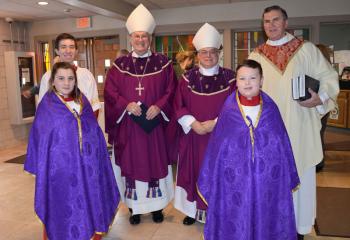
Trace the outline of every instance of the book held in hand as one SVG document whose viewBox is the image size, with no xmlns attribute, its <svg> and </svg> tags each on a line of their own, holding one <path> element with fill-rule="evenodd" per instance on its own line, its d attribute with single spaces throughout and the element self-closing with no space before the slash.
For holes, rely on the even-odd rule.
<svg viewBox="0 0 350 240">
<path fill-rule="evenodd" d="M 314 92 L 318 93 L 320 84 L 320 81 L 313 78 L 307 75 L 302 75 L 292 79 L 292 96 L 294 100 L 296 100 L 303 101 L 308 99 L 311 98 L 311 94 L 309 93 L 308 88 L 312 89 Z"/>
<path fill-rule="evenodd" d="M 140 102 L 136 103 L 141 107 L 142 112 L 140 116 L 137 116 L 130 113 L 129 114 L 133 121 L 135 121 L 145 132 L 150 133 L 155 127 L 159 125 L 160 121 L 158 117 L 157 116 L 151 120 L 147 120 L 146 117 L 146 113 L 148 109 L 148 107 L 144 104 Z"/>
</svg>

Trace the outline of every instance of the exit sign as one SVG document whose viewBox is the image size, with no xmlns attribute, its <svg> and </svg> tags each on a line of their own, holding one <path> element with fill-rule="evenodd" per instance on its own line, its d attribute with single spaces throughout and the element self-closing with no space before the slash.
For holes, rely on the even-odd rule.
<svg viewBox="0 0 350 240">
<path fill-rule="evenodd" d="M 91 17 L 80 17 L 82 18 L 77 18 L 76 21 L 76 27 L 81 29 L 82 28 L 91 28 L 92 26 L 91 21 Z"/>
</svg>

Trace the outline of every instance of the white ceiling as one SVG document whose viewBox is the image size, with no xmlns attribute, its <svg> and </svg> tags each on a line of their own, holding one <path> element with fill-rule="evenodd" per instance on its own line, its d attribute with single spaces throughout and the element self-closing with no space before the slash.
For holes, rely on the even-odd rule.
<svg viewBox="0 0 350 240">
<path fill-rule="evenodd" d="M 37 4 L 38 0 L 0 0 L 0 18 L 10 17 L 16 20 L 33 21 L 37 20 L 52 19 L 71 17 L 79 17 L 95 15 L 93 12 L 66 4 L 57 1 L 51 0 L 46 1 L 50 3 L 45 6 L 40 6 Z M 64 12 L 69 10 L 71 12 Z"/>
<path fill-rule="evenodd" d="M 136 0 L 46 0 L 49 4 L 45 6 L 40 6 L 36 3 L 40 0 L 0 0 L 0 18 L 10 17 L 19 21 L 34 21 L 73 17 L 82 17 L 96 15 L 103 15 L 121 19 L 125 19 L 135 6 L 142 2 L 148 9 L 162 9 L 183 7 L 216 4 L 221 4 L 239 2 L 254 1 L 252 0 L 140 0 L 142 1 Z"/>
</svg>

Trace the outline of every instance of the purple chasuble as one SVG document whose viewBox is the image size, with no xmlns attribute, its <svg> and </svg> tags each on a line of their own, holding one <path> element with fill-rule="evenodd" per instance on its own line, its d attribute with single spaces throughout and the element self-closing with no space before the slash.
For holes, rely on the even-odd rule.
<svg viewBox="0 0 350 240">
<path fill-rule="evenodd" d="M 27 153 L 24 169 L 30 173 L 36 175 L 35 194 L 35 212 L 44 225 L 50 240 L 66 240 L 70 239 L 85 240 L 89 239 L 97 232 L 108 232 L 116 213 L 119 201 L 119 194 L 103 134 L 94 115 L 90 103 L 83 95 L 80 114 L 72 112 L 54 92 L 48 92 L 39 104 L 29 138 Z"/>
<path fill-rule="evenodd" d="M 235 73 L 231 70 L 219 67 L 218 74 L 211 76 L 205 76 L 200 73 L 198 66 L 185 73 L 180 83 L 176 94 L 175 107 L 176 118 L 178 119 L 186 115 L 192 115 L 196 120 L 201 122 L 217 118 L 224 103 L 227 97 L 231 94 L 235 87 Z M 197 209 L 205 210 L 206 206 L 197 193 L 196 184 L 202 162 L 209 138 L 210 134 L 203 135 L 199 135 L 192 130 L 187 135 L 181 129 L 179 151 L 179 159 L 177 177 L 177 185 L 186 190 L 187 194 L 187 200 L 191 202 L 197 201 Z"/>
<path fill-rule="evenodd" d="M 277 106 L 267 94 L 261 93 L 262 104 L 256 126 L 253 127 L 249 118 L 245 121 L 243 111 L 236 97 L 237 93 L 233 93 L 226 101 L 221 112 L 215 129 L 211 136 L 198 181 L 198 188 L 208 205 L 206 223 L 204 227 L 204 240 L 231 240 L 235 239 L 244 240 L 295 240 L 297 235 L 292 196 L 292 190 L 299 184 L 299 180 L 289 139 Z"/>
<path fill-rule="evenodd" d="M 137 124 L 130 117 L 125 111 L 127 106 L 130 102 L 141 102 L 148 106 L 154 105 L 158 106 L 165 115 L 169 118 L 173 115 L 172 103 L 177 82 L 174 70 L 170 61 L 164 55 L 153 53 L 148 57 L 142 58 L 134 58 L 131 53 L 126 56 L 118 58 L 115 62 L 112 68 L 108 71 L 104 93 L 105 103 L 105 111 L 106 131 L 109 136 L 109 142 L 114 145 L 116 164 L 121 168 L 121 175 L 126 177 L 127 191 L 125 196 L 135 199 L 138 197 L 133 194 L 135 187 L 135 180 L 149 182 L 149 186 L 153 192 L 149 194 L 157 196 L 157 186 L 158 180 L 168 176 L 168 166 L 170 163 L 167 143 L 168 141 L 166 133 L 169 124 L 163 118 L 161 112 L 157 117 L 162 122 L 148 134 Z M 123 116 L 120 122 L 116 123 L 121 116 Z"/>
</svg>

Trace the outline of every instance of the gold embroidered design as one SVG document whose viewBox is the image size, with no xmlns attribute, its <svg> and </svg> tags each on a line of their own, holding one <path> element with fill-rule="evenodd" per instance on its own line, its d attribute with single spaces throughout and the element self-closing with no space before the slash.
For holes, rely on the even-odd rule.
<svg viewBox="0 0 350 240">
<path fill-rule="evenodd" d="M 304 41 L 297 38 L 294 38 L 294 39 L 282 45 L 278 46 L 273 46 L 266 44 L 267 43 L 261 45 L 257 48 L 257 52 L 261 54 L 266 58 L 280 70 L 278 71 L 284 72 L 288 64 L 293 57 L 297 51 L 303 45 Z"/>
</svg>

